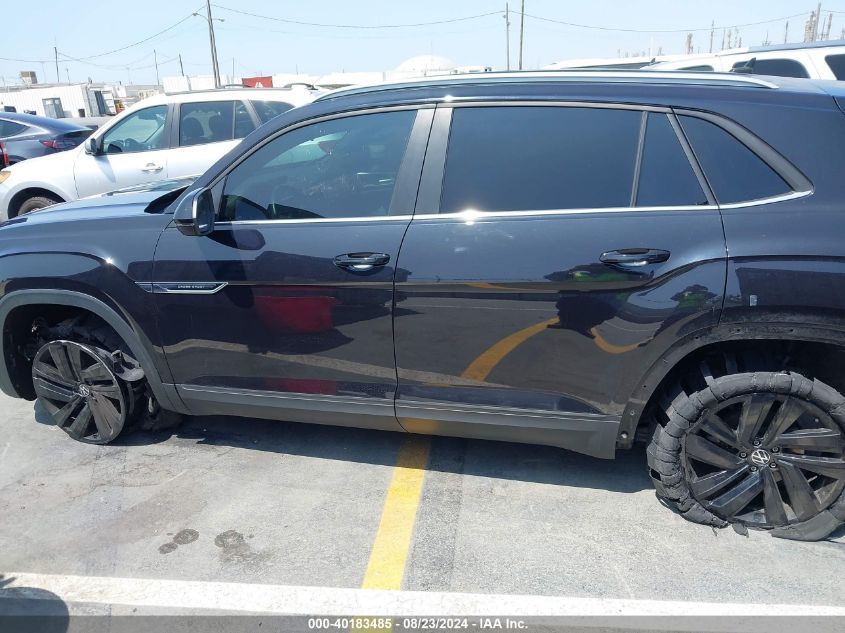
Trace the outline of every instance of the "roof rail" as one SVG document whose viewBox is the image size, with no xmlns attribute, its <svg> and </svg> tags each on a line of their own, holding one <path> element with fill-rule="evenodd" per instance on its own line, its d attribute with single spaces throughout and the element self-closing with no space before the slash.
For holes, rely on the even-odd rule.
<svg viewBox="0 0 845 633">
<path fill-rule="evenodd" d="M 337 89 L 319 97 L 318 101 L 343 96 L 387 90 L 442 85 L 484 84 L 499 83 L 517 83 L 525 81 L 572 83 L 584 82 L 603 83 L 634 83 L 664 85 L 670 84 L 738 87 L 749 87 L 767 89 L 777 89 L 778 85 L 768 81 L 754 77 L 719 72 L 659 71 L 647 69 L 626 70 L 610 69 L 606 70 L 590 69 L 569 69 L 563 70 L 519 71 L 460 74 L 446 74 Z"/>
</svg>

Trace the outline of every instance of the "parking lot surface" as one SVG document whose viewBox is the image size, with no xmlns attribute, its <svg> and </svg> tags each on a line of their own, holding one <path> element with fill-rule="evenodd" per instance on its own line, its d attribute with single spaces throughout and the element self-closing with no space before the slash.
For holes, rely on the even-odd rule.
<svg viewBox="0 0 845 633">
<path fill-rule="evenodd" d="M 841 530 L 826 542 L 804 543 L 773 539 L 761 532 L 742 536 L 729 529 L 718 531 L 689 523 L 659 505 L 650 485 L 642 449 L 620 454 L 616 461 L 603 461 L 552 448 L 232 418 L 191 418 L 173 432 L 131 434 L 108 446 L 80 445 L 49 424 L 32 403 L 1 397 L 0 412 L 0 575 L 26 574 L 300 586 L 358 588 L 381 573 L 398 575 L 401 590 L 758 604 L 842 605 L 845 594 L 840 574 L 845 567 L 845 535 Z M 396 463 L 416 448 L 425 468 L 405 468 L 408 489 L 419 483 L 417 496 L 397 490 Z M 410 529 L 407 540 L 384 526 L 391 523 Z M 387 551 L 388 561 L 372 559 Z"/>
</svg>

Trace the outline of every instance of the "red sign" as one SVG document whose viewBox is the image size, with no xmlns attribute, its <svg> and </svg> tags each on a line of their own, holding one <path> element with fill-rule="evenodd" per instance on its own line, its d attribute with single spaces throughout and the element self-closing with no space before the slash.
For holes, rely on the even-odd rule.
<svg viewBox="0 0 845 633">
<path fill-rule="evenodd" d="M 256 77 L 243 78 L 242 81 L 245 86 L 256 88 L 269 88 L 273 87 L 273 83 L 272 76 L 258 76 Z"/>
</svg>

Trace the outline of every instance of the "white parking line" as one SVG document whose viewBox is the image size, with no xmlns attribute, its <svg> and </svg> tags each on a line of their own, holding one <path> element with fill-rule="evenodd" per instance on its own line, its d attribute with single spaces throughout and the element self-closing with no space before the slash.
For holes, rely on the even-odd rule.
<svg viewBox="0 0 845 633">
<path fill-rule="evenodd" d="M 845 607 L 830 606 L 715 603 L 645 600 L 399 591 L 149 579 L 98 577 L 3 572 L 0 576 L 0 599 L 28 597 L 29 588 L 33 599 L 44 599 L 44 590 L 69 603 L 89 603 L 199 610 L 207 609 L 240 612 L 298 615 L 436 616 L 441 615 L 482 616 L 727 616 L 828 616 L 845 617 Z"/>
</svg>

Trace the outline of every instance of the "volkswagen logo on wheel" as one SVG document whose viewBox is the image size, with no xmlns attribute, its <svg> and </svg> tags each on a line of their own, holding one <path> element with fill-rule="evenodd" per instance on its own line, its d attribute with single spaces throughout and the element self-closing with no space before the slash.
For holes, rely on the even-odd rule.
<svg viewBox="0 0 845 633">
<path fill-rule="evenodd" d="M 750 457 L 752 462 L 756 465 L 761 466 L 765 466 L 770 462 L 771 458 L 770 454 L 766 451 L 762 449 L 757 449 L 752 452 Z"/>
</svg>

